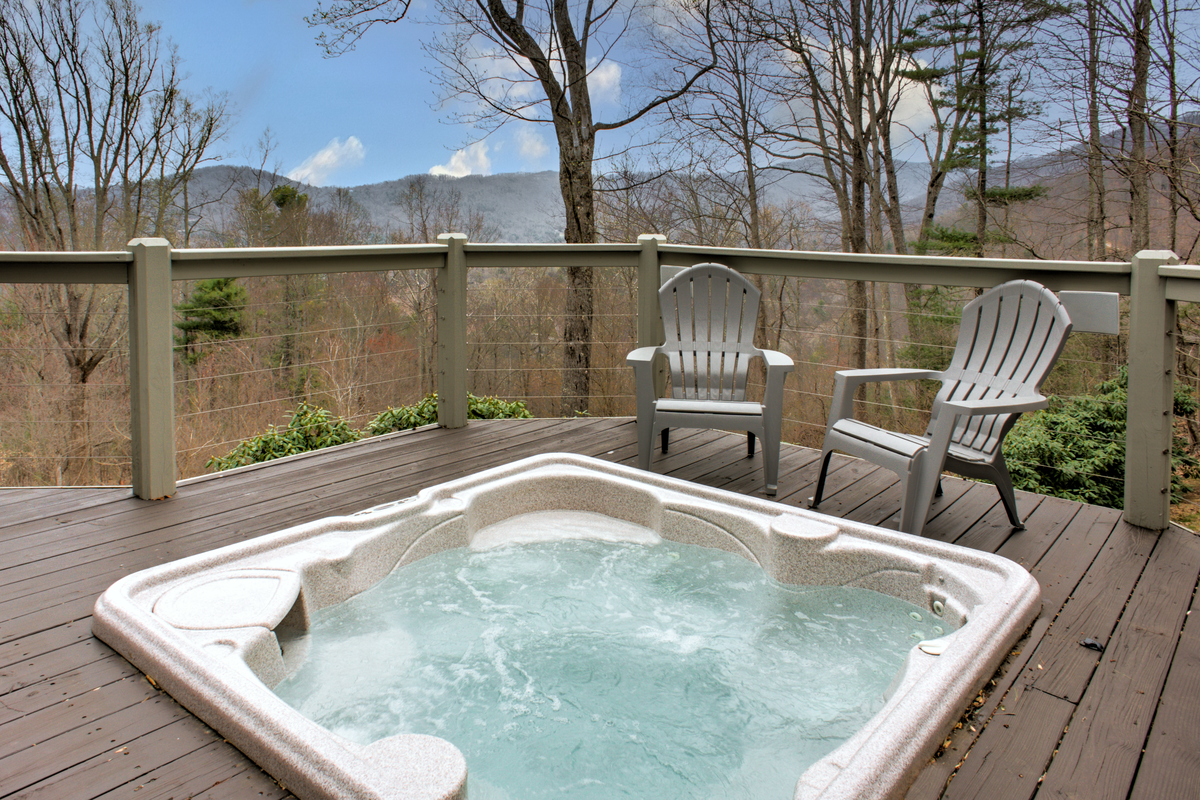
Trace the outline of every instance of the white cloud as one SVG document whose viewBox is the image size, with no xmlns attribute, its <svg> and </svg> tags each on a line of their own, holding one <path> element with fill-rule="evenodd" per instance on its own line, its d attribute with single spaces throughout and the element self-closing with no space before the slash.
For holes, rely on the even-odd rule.
<svg viewBox="0 0 1200 800">
<path fill-rule="evenodd" d="M 594 101 L 618 103 L 621 97 L 621 67 L 617 62 L 607 61 L 592 69 L 588 77 L 588 85 L 591 96 Z"/>
<path fill-rule="evenodd" d="M 935 124 L 935 119 L 924 84 L 902 78 L 898 84 L 896 108 L 893 113 L 893 124 L 903 130 L 893 130 L 893 136 L 897 141 L 908 138 L 912 135 L 909 131 L 919 135 L 930 129 Z M 939 90 L 935 85 L 934 90 Z"/>
<path fill-rule="evenodd" d="M 522 125 L 516 129 L 515 139 L 518 146 L 520 157 L 526 162 L 539 162 L 549 151 L 549 147 L 545 139 L 537 129 L 529 125 Z"/>
<path fill-rule="evenodd" d="M 456 177 L 462 177 L 474 174 L 490 175 L 491 163 L 487 155 L 488 147 L 485 142 L 478 142 L 465 149 L 457 150 L 447 164 L 435 166 L 429 169 L 429 174 Z"/>
<path fill-rule="evenodd" d="M 310 156 L 298 167 L 290 171 L 286 176 L 291 180 L 315 186 L 323 186 L 333 173 L 343 168 L 357 166 L 365 159 L 366 148 L 356 136 L 349 136 L 344 142 L 335 137 L 323 148 Z"/>
</svg>

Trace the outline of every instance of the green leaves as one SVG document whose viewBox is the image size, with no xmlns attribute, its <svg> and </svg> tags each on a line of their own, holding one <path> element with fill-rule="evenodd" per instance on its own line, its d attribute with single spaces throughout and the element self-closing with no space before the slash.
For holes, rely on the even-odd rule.
<svg viewBox="0 0 1200 800">
<path fill-rule="evenodd" d="M 390 407 L 378 415 L 368 423 L 365 430 L 372 436 L 414 428 L 437 422 L 437 393 L 430 393 L 415 404 L 396 408 Z"/>
<path fill-rule="evenodd" d="M 211 471 L 230 469 L 356 441 L 364 437 L 411 429 L 437 422 L 437 396 L 435 392 L 426 396 L 416 404 L 387 409 L 371 420 L 363 430 L 355 430 L 346 419 L 335 416 L 327 410 L 301 402 L 285 428 L 270 426 L 267 432 L 242 442 L 227 455 L 210 459 L 205 466 Z M 468 394 L 468 418 L 475 419 L 533 418 L 524 403 Z"/>
<path fill-rule="evenodd" d="M 183 318 L 174 325 L 183 334 L 175 337 L 176 347 L 182 350 L 182 357 L 187 364 L 195 365 L 204 354 L 198 346 L 201 342 L 241 337 L 243 330 L 243 313 L 248 301 L 247 290 L 231 277 L 199 281 L 187 301 L 174 306 Z"/>
<path fill-rule="evenodd" d="M 370 421 L 365 430 L 371 435 L 376 435 L 410 429 L 437 422 L 437 393 L 431 393 L 414 405 L 397 408 L 389 408 Z M 506 401 L 493 397 L 479 397 L 468 393 L 468 419 L 494 419 L 533 418 L 524 403 L 519 401 Z"/>
<path fill-rule="evenodd" d="M 1068 399 L 1051 396 L 1049 409 L 1023 416 L 1005 439 L 1003 449 L 1016 488 L 1057 497 L 1116 508 L 1123 508 L 1124 492 L 1126 420 L 1128 376 L 1123 366 L 1117 377 L 1101 384 L 1096 396 L 1080 396 Z M 1173 440 L 1172 502 L 1178 502 L 1184 490 L 1182 475 L 1200 464 L 1186 452 L 1182 438 L 1177 436 Z M 1176 416 L 1193 414 L 1197 403 L 1196 398 L 1177 386 L 1174 401 Z"/>
<path fill-rule="evenodd" d="M 267 432 L 256 437 L 242 442 L 226 456 L 211 458 L 205 466 L 212 471 L 230 469 L 355 441 L 362 437 L 362 432 L 351 427 L 348 421 L 324 409 L 301 402 L 285 428 L 270 426 Z"/>
</svg>

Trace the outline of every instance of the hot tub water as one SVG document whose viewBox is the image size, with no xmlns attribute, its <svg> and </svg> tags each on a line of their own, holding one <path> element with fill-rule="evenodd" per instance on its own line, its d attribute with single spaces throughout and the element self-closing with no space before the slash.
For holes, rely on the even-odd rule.
<svg viewBox="0 0 1200 800">
<path fill-rule="evenodd" d="M 884 705 L 884 692 L 915 641 L 941 635 L 941 621 L 911 604 L 863 588 L 786 586 L 769 579 L 757 564 L 723 551 L 663 540 L 648 528 L 586 512 L 555 511 L 521 515 L 477 532 L 470 548 L 449 549 L 398 569 L 371 589 L 316 614 L 305 640 L 284 644 L 307 649 L 304 662 L 274 691 L 304 715 L 352 741 L 365 744 L 402 732 L 432 734 L 456 744 L 467 758 L 471 800 L 658 798 L 791 798 L 799 774 L 839 745 Z"/>
</svg>

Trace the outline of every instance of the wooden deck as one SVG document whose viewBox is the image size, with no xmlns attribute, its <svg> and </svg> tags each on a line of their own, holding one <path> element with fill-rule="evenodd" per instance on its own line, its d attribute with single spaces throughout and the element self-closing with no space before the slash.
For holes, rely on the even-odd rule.
<svg viewBox="0 0 1200 800">
<path fill-rule="evenodd" d="M 140 569 L 317 518 L 362 509 L 474 471 L 537 453 L 568 451 L 631 464 L 637 460 L 634 427 L 630 419 L 475 422 L 463 430 L 425 429 L 189 482 L 168 502 L 134 500 L 127 489 L 17 489 L 0 491 L 0 797 L 84 798 L 286 798 L 292 795 L 91 635 L 89 617 L 95 597 L 117 578 Z M 1200 798 L 1200 631 L 1188 621 L 1200 568 L 1200 537 L 1177 527 L 1160 534 L 1130 527 L 1112 510 L 1026 494 L 1018 496 L 1029 530 L 1012 533 L 992 486 L 949 479 L 925 535 L 1006 556 L 1028 567 L 1043 586 L 1044 611 L 971 713 L 913 785 L 908 798 L 1131 798 Z M 761 461 L 745 459 L 742 437 L 713 432 L 677 431 L 668 456 L 658 455 L 653 470 L 717 487 L 761 496 Z M 900 504 L 891 474 L 845 458 L 831 475 L 824 512 L 870 523 L 893 525 Z M 818 453 L 785 445 L 778 500 L 796 506 L 811 494 Z M 1102 654 L 1079 645 L 1086 636 L 1106 646 Z"/>
</svg>

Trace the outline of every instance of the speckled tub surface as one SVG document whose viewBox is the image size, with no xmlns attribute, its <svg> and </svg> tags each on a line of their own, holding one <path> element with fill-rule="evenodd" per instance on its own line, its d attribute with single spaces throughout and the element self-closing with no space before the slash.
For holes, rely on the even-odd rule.
<svg viewBox="0 0 1200 800">
<path fill-rule="evenodd" d="M 270 690 L 290 672 L 278 642 L 306 629 L 313 613 L 365 590 L 399 566 L 449 548 L 467 546 L 478 531 L 519 514 L 558 510 L 595 512 L 645 526 L 667 539 L 740 553 L 781 583 L 862 587 L 893 595 L 944 617 L 952 633 L 913 647 L 889 689 L 885 706 L 841 746 L 797 777 L 796 800 L 840 800 L 899 797 L 1041 608 L 1038 584 L 1022 567 L 999 557 L 718 490 L 580 456 L 550 455 L 531 458 L 422 491 L 418 496 L 341 517 L 325 519 L 131 575 L 110 587 L 95 603 L 94 632 L 301 798 L 465 798 L 467 766 L 456 746 L 430 735 L 399 734 L 365 746 L 348 741 L 300 715 Z"/>
</svg>

